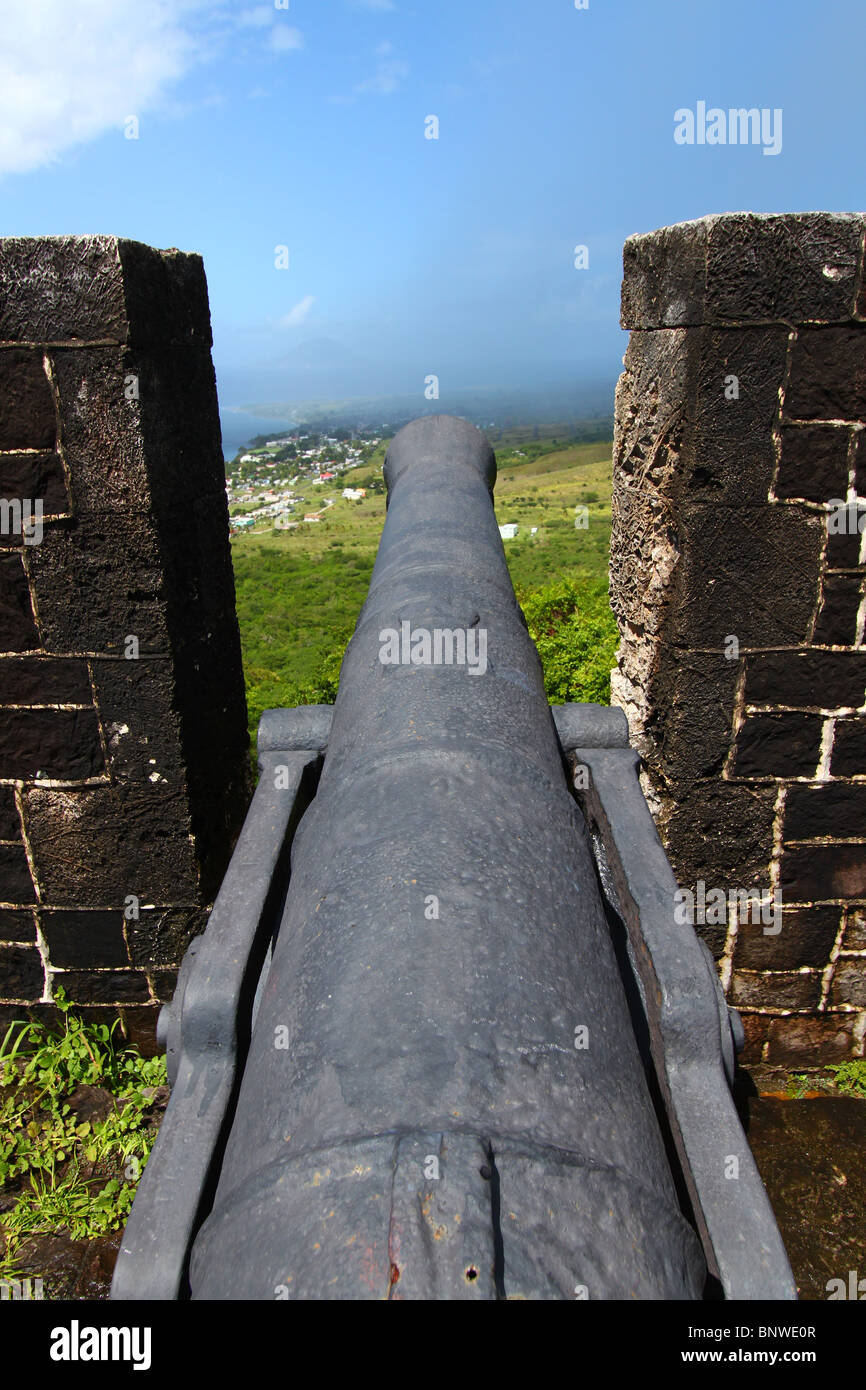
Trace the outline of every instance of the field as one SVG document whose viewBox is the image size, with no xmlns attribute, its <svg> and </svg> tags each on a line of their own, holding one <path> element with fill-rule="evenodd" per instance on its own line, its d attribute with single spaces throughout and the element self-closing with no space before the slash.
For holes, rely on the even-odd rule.
<svg viewBox="0 0 866 1390">
<path fill-rule="evenodd" d="M 294 491 L 305 499 L 294 515 L 321 510 L 327 497 L 335 499 L 318 523 L 301 523 L 297 529 L 280 531 L 270 526 L 233 537 L 232 544 L 251 733 L 265 708 L 334 699 L 341 656 L 366 595 L 386 510 L 381 473 L 384 443 L 369 462 L 343 475 L 334 485 L 299 485 Z M 514 431 L 496 440 L 498 472 L 494 504 L 499 524 L 518 523 L 518 536 L 504 544 L 511 577 L 543 659 L 549 698 L 606 700 L 617 630 L 606 599 L 611 490 L 611 442 L 574 444 Z M 368 487 L 366 499 L 354 502 L 340 497 L 343 486 Z"/>
</svg>

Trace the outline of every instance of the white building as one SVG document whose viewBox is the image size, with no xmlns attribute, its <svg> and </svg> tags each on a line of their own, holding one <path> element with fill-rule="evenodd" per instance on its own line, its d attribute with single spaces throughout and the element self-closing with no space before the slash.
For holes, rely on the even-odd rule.
<svg viewBox="0 0 866 1390">
<path fill-rule="evenodd" d="M 499 526 L 499 531 L 500 535 L 503 540 L 510 540 L 516 538 L 519 529 L 517 523 L 510 523 Z"/>
</svg>

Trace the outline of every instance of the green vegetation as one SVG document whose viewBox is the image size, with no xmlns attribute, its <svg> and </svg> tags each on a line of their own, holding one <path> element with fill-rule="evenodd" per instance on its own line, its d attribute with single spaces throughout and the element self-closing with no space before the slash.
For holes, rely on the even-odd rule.
<svg viewBox="0 0 866 1390">
<path fill-rule="evenodd" d="M 119 1020 L 110 1025 L 87 1023 L 74 1015 L 60 988 L 55 1001 L 64 1018 L 64 1032 L 53 1033 L 40 1023 L 12 1023 L 0 1045 L 0 1232 L 5 1239 L 0 1255 L 0 1278 L 14 1277 L 20 1245 L 30 1237 L 64 1231 L 73 1239 L 97 1236 L 124 1226 L 137 1184 L 155 1138 L 157 1089 L 166 1084 L 165 1058 L 145 1059 L 133 1048 L 119 1046 L 114 1039 Z M 109 1109 L 103 1118 L 82 1118 L 83 1101 L 94 1111 L 94 1098 L 98 1108 Z"/>
<path fill-rule="evenodd" d="M 324 488 L 304 479 L 292 490 L 302 498 L 294 515 L 321 510 L 322 520 L 286 531 L 268 525 L 233 537 L 232 545 L 251 734 L 254 743 L 258 721 L 265 708 L 334 701 L 340 663 L 367 592 L 386 510 L 381 470 L 386 440 L 361 464 Z M 611 442 L 567 443 L 513 429 L 496 440 L 498 468 L 495 502 L 498 524 L 518 523 L 518 537 L 504 544 L 511 577 L 541 655 L 549 699 L 609 702 L 609 679 L 617 637 L 616 626 L 607 601 L 607 571 L 610 530 Z M 367 496 L 360 503 L 341 498 L 343 486 L 367 487 Z M 586 507 L 583 526 L 576 528 L 576 507 Z"/>
<path fill-rule="evenodd" d="M 557 704 L 575 701 L 584 701 L 606 704 L 610 703 L 610 677 L 618 636 L 609 607 L 606 584 L 598 579 L 579 582 L 566 579 L 520 597 L 530 634 L 537 647 L 544 671 L 545 689 L 550 702 Z"/>
<path fill-rule="evenodd" d="M 835 1087 L 842 1094 L 866 1099 L 866 1059 L 853 1059 L 843 1063 L 827 1066 L 826 1070 L 835 1076 Z"/>
<path fill-rule="evenodd" d="M 836 1091 L 842 1095 L 866 1099 L 866 1059 L 851 1059 L 840 1064 L 826 1065 L 823 1070 L 834 1079 L 819 1074 L 793 1073 L 788 1079 L 788 1094 L 793 1098 L 800 1099 L 808 1092 L 819 1090 Z"/>
</svg>

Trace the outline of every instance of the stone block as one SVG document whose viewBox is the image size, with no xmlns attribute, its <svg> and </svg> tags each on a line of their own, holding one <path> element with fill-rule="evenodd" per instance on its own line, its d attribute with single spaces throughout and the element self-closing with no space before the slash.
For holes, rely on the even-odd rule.
<svg viewBox="0 0 866 1390">
<path fill-rule="evenodd" d="M 621 324 L 624 328 L 645 329 L 719 323 L 810 322 L 846 322 L 854 311 L 865 219 L 856 214 L 807 213 L 774 215 L 731 213 L 673 225 L 645 235 L 631 237 L 625 242 Z"/>
<path fill-rule="evenodd" d="M 151 972 L 150 978 L 152 991 L 155 998 L 161 1002 L 170 1002 L 174 994 L 177 981 L 177 970 L 158 970 Z"/>
<path fill-rule="evenodd" d="M 735 969 L 742 971 L 792 971 L 804 966 L 822 968 L 827 965 L 839 931 L 841 913 L 838 907 L 815 907 L 787 909 L 783 905 L 781 930 L 777 935 L 765 934 L 765 923 L 741 923 L 738 930 L 734 958 Z"/>
<path fill-rule="evenodd" d="M 800 323 L 811 321 L 838 322 L 851 318 L 862 259 L 862 242 L 866 220 L 861 215 L 818 212 L 774 215 L 735 213 L 710 218 L 707 252 L 706 321 L 730 320 L 748 322 L 769 320 Z"/>
<path fill-rule="evenodd" d="M 746 329 L 703 329 L 700 334 L 700 363 L 694 389 L 694 405 L 689 398 L 683 403 L 693 415 L 691 448 L 686 444 L 681 454 L 682 494 L 685 498 L 734 505 L 766 505 L 777 466 L 773 431 L 779 409 L 779 392 L 785 380 L 789 332 L 784 328 Z"/>
<path fill-rule="evenodd" d="M 67 704 L 92 705 L 93 698 L 87 664 L 83 659 L 67 659 L 13 656 L 0 658 L 0 704 Z"/>
<path fill-rule="evenodd" d="M 128 1003 L 132 1004 L 148 1002 L 152 997 L 145 974 L 131 970 L 124 971 L 104 970 L 98 971 L 76 970 L 52 972 L 53 987 L 62 986 L 68 999 L 75 1003 L 120 1005 Z"/>
<path fill-rule="evenodd" d="M 771 1019 L 769 1015 L 743 1012 L 741 1016 L 745 1035 L 745 1045 L 738 1057 L 738 1063 L 742 1066 L 754 1065 L 761 1062 L 763 1055 L 763 1051 L 768 1039 Z"/>
<path fill-rule="evenodd" d="M 863 834 L 866 827 L 866 783 L 831 781 L 812 786 L 796 784 L 788 788 L 785 803 L 783 837 L 785 842 L 826 838 L 849 839 Z"/>
<path fill-rule="evenodd" d="M 126 1006 L 121 1009 L 120 1013 L 124 1037 L 146 1057 L 158 1055 L 163 1050 L 158 1044 L 156 1037 L 156 1029 L 160 1008 L 159 1003 L 154 1003 L 149 1006 Z"/>
<path fill-rule="evenodd" d="M 843 943 L 843 948 L 847 951 L 866 951 L 866 907 L 848 908 L 847 918 Z"/>
<path fill-rule="evenodd" d="M 43 994 L 44 974 L 42 959 L 37 948 L 12 944 L 0 944 L 0 999 L 8 1001 L 37 1002 Z"/>
<path fill-rule="evenodd" d="M 53 788 L 26 787 L 23 793 L 27 831 L 45 905 L 69 907 L 123 907 L 127 894 L 137 894 L 144 903 L 197 902 L 198 878 L 185 796 L 178 790 L 118 785 L 67 791 Z"/>
<path fill-rule="evenodd" d="M 853 569 L 862 569 L 863 565 L 860 558 L 862 532 L 866 530 L 866 509 L 856 509 L 849 513 L 846 508 L 845 515 L 844 529 L 840 529 L 838 522 L 833 521 L 833 530 L 830 525 L 832 514 L 828 518 L 828 530 L 826 554 L 826 563 L 828 570 Z"/>
<path fill-rule="evenodd" d="M 71 781 L 97 777 L 105 773 L 105 763 L 95 709 L 49 709 L 45 708 L 13 709 L 0 707 L 0 774 L 6 777 Z"/>
<path fill-rule="evenodd" d="M 0 550 L 0 652 L 30 651 L 39 647 L 40 642 L 34 619 L 29 584 L 20 555 Z"/>
<path fill-rule="evenodd" d="M 0 840 L 20 840 L 20 823 L 16 805 L 13 787 L 0 785 Z"/>
<path fill-rule="evenodd" d="M 831 773 L 834 778 L 866 775 L 866 718 L 838 719 L 835 724 L 834 740 L 831 756 Z"/>
<path fill-rule="evenodd" d="M 850 899 L 866 899 L 866 842 L 836 844 L 800 845 L 787 849 L 781 861 L 781 887 L 784 901 L 792 903 L 808 903 Z"/>
<path fill-rule="evenodd" d="M 175 669 L 170 657 L 144 657 L 136 661 L 119 658 L 91 658 L 95 693 L 105 733 L 111 776 L 118 781 L 184 788 L 186 774 L 181 738 L 181 721 L 176 705 Z"/>
<path fill-rule="evenodd" d="M 855 443 L 854 458 L 856 492 L 859 497 L 866 498 L 866 432 L 861 430 L 857 434 Z"/>
<path fill-rule="evenodd" d="M 721 774 L 731 743 L 739 662 L 727 660 L 723 653 L 685 652 L 665 648 L 661 651 L 646 693 L 651 716 L 642 731 L 642 754 L 670 787 L 693 783 L 696 779 Z"/>
<path fill-rule="evenodd" d="M 747 705 L 775 705 L 806 709 L 858 708 L 866 702 L 866 652 L 832 652 L 809 649 L 749 653 L 746 657 L 745 701 Z"/>
<path fill-rule="evenodd" d="M 41 917 L 42 931 L 48 946 L 49 958 L 53 967 L 70 968 L 87 968 L 129 967 L 130 962 L 124 932 L 124 917 L 121 911 L 97 911 L 43 910 Z"/>
<path fill-rule="evenodd" d="M 813 638 L 815 644 L 831 646 L 852 646 L 856 643 L 858 614 L 863 597 L 863 577 L 859 574 L 828 574 L 824 576 L 822 598 Z"/>
<path fill-rule="evenodd" d="M 36 924 L 33 911 L 12 909 L 0 909 L 0 941 L 22 943 L 35 946 L 37 941 L 36 932 Z"/>
<path fill-rule="evenodd" d="M 810 777 L 815 775 L 819 759 L 824 720 L 820 715 L 793 713 L 773 713 L 747 716 L 738 733 L 732 775 L 736 777 L 763 778 L 783 778 Z"/>
<path fill-rule="evenodd" d="M 49 381 L 44 369 L 42 351 L 31 349 L 0 348 L 0 451 L 27 450 L 54 450 L 56 442 L 56 421 L 54 400 Z"/>
<path fill-rule="evenodd" d="M 816 502 L 825 502 L 846 497 L 848 484 L 848 452 L 850 427 L 838 425 L 785 425 L 781 431 L 781 457 L 775 491 L 778 497 L 803 499 Z"/>
<path fill-rule="evenodd" d="M 827 328 L 804 328 L 799 331 L 792 353 L 790 377 L 785 399 L 785 416 L 791 420 L 866 421 L 866 324 Z"/>
<path fill-rule="evenodd" d="M 710 887 L 769 888 L 776 792 L 774 787 L 754 786 L 715 779 L 708 779 L 681 793 L 661 818 L 660 833 L 673 865 L 678 884 L 692 888 L 700 878 Z M 743 826 L 748 826 L 748 835 L 743 834 Z"/>
<path fill-rule="evenodd" d="M 674 579 L 676 602 L 672 603 L 667 638 L 677 646 L 723 649 L 727 635 L 736 635 L 742 647 L 791 646 L 806 641 L 814 612 L 824 528 L 822 518 L 793 506 L 730 507 L 694 503 L 682 508 L 677 527 L 679 562 Z"/>
<path fill-rule="evenodd" d="M 732 1004 L 737 1007 L 807 1010 L 814 1010 L 820 1001 L 821 989 L 821 973 L 816 971 L 808 973 L 796 971 L 778 972 L 734 970 L 729 997 Z"/>
<path fill-rule="evenodd" d="M 35 238 L 6 238 L 0 241 L 0 342 L 108 342 L 138 344 L 193 344 L 209 348 L 212 343 L 206 285 L 200 256 L 174 250 L 160 251 L 143 244 L 110 236 L 60 236 Z"/>
<path fill-rule="evenodd" d="M 138 968 L 178 966 L 181 962 L 189 942 L 204 931 L 207 923 L 208 913 L 205 908 L 197 909 L 147 909 L 141 911 L 139 919 L 127 922 L 126 929 L 132 963 Z"/>
<path fill-rule="evenodd" d="M 766 1061 L 771 1064 L 795 1068 L 803 1065 L 807 1057 L 811 1065 L 818 1066 L 826 1063 L 844 1060 L 852 1055 L 856 1046 L 853 1017 L 845 1014 L 831 1014 L 817 1017 L 795 1016 L 773 1018 L 770 1024 Z"/>
<path fill-rule="evenodd" d="M 34 903 L 36 899 L 31 874 L 23 844 L 0 844 L 0 900 L 12 905 Z"/>
<path fill-rule="evenodd" d="M 28 518 L 37 518 L 36 502 L 40 501 L 43 521 L 59 515 L 70 515 L 70 505 L 62 463 L 58 454 L 45 452 L 34 454 L 0 454 L 0 496 L 6 499 L 16 499 L 31 506 L 22 505 L 21 511 L 24 528 L 31 534 L 34 522 Z M 20 529 L 15 534 L 22 535 Z"/>
<path fill-rule="evenodd" d="M 841 957 L 837 961 L 833 976 L 830 993 L 830 1005 L 835 1006 L 850 1006 L 860 1009 L 866 1009 L 866 958 L 849 958 Z"/>
<path fill-rule="evenodd" d="M 124 654 L 127 635 L 137 636 L 141 653 L 164 654 L 170 650 L 163 593 L 164 567 L 156 535 L 146 518 L 132 512 L 124 516 L 93 513 L 46 531 L 42 544 L 30 551 L 30 564 L 33 588 L 47 652 L 80 650 L 82 634 L 87 634 L 87 649 L 108 654 Z"/>
<path fill-rule="evenodd" d="M 704 322 L 707 242 L 711 219 L 704 218 L 662 228 L 654 232 L 628 237 L 623 248 L 623 276 L 621 306 L 621 326 L 626 329 L 653 329 L 699 325 Z"/>
</svg>

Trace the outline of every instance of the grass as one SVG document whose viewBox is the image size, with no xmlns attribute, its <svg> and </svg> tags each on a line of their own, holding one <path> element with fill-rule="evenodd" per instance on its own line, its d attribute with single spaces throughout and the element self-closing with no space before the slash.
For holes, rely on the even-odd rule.
<svg viewBox="0 0 866 1390">
<path fill-rule="evenodd" d="M 0 1231 L 4 1240 L 0 1258 L 0 1278 L 15 1277 L 22 1245 L 32 1237 L 63 1232 L 73 1239 L 93 1238 L 124 1226 L 138 1182 L 155 1138 L 154 1102 L 159 1088 L 166 1084 L 165 1058 L 144 1059 L 135 1049 L 119 1046 L 114 1037 L 120 1020 L 111 1025 L 88 1023 L 75 1016 L 59 987 L 56 1002 L 65 1020 L 63 1033 L 53 1033 L 39 1022 L 11 1024 L 0 1046 Z M 104 1119 L 81 1120 L 74 1105 L 80 1087 L 97 1087 L 115 1100 Z"/>
<path fill-rule="evenodd" d="M 333 486 L 297 485 L 294 491 L 302 499 L 294 515 L 321 509 L 326 498 L 335 498 L 320 522 L 285 532 L 269 525 L 232 538 L 232 549 L 252 742 L 263 709 L 334 700 L 341 658 L 366 596 L 385 515 L 381 470 L 386 445 L 382 444 L 370 460 L 342 476 Z M 527 439 L 515 430 L 497 443 L 498 479 L 494 496 L 497 523 L 517 522 L 520 533 L 504 546 L 510 573 L 544 664 L 549 698 L 609 702 L 609 680 L 617 629 L 607 601 L 607 572 L 610 532 L 611 442 L 555 443 L 551 438 Z M 368 486 L 368 496 L 359 503 L 341 498 L 343 486 Z M 585 507 L 584 526 L 576 527 L 576 507 Z"/>
</svg>

